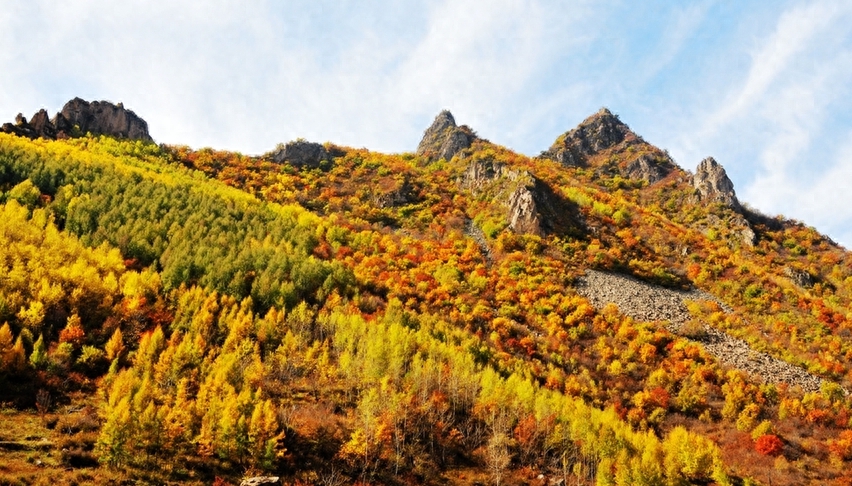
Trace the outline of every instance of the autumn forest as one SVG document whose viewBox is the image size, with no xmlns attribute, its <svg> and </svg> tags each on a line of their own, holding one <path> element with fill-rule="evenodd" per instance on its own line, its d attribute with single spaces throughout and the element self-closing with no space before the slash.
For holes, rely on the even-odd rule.
<svg viewBox="0 0 852 486">
<path fill-rule="evenodd" d="M 692 173 L 636 134 L 606 108 L 588 118 L 533 158 L 490 142 L 442 111 L 415 152 L 391 154 L 296 139 L 260 156 L 154 143 L 133 113 L 103 101 L 102 112 L 80 99 L 73 113 L 49 122 L 44 115 L 4 125 L 0 138 L 0 485 L 58 484 L 239 484 L 246 477 L 276 476 L 281 484 L 644 485 L 848 484 L 852 479 L 852 263 L 848 251 L 804 223 L 762 214 L 738 199 L 722 166 L 708 158 Z M 109 110 L 135 130 L 115 130 L 97 122 Z"/>
</svg>

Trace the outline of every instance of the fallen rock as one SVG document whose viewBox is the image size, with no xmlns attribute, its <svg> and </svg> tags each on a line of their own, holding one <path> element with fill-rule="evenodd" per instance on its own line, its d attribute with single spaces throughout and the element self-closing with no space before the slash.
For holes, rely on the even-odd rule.
<svg viewBox="0 0 852 486">
<path fill-rule="evenodd" d="M 438 114 L 430 127 L 425 131 L 417 149 L 417 154 L 431 161 L 443 160 L 449 160 L 462 151 L 470 147 L 476 138 L 472 131 L 467 126 L 457 126 L 453 116 L 448 110 L 443 110 Z"/>
<path fill-rule="evenodd" d="M 258 476 L 260 477 L 245 478 L 240 484 L 240 486 L 252 486 L 271 485 L 275 485 L 280 484 L 280 478 L 273 476 Z"/>
</svg>

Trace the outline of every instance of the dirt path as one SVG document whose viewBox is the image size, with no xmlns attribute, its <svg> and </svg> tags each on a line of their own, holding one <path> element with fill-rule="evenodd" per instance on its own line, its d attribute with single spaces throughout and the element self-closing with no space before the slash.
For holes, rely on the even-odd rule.
<svg viewBox="0 0 852 486">
<path fill-rule="evenodd" d="M 617 305 L 621 312 L 639 321 L 670 321 L 670 330 L 676 333 L 691 317 L 684 302 L 688 300 L 706 300 L 718 302 L 727 313 L 733 311 L 704 291 L 680 291 L 663 288 L 625 276 L 590 270 L 578 281 L 577 291 L 599 309 L 610 303 Z M 705 336 L 696 340 L 722 363 L 745 371 L 762 382 L 796 384 L 806 391 L 819 391 L 824 380 L 798 367 L 763 353 L 752 350 L 745 341 L 730 336 L 705 324 Z"/>
</svg>

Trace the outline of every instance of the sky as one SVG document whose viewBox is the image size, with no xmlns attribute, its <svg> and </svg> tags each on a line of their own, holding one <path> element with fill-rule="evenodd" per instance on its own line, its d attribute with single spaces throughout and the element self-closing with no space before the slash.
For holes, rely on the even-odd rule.
<svg viewBox="0 0 852 486">
<path fill-rule="evenodd" d="M 99 0 L 4 0 L 0 14 L 0 121 L 12 121 L 20 111 L 28 118 L 41 107 L 53 114 L 73 97 L 120 102 L 144 118 L 155 141 L 260 154 L 296 137 L 386 152 L 411 152 L 438 111 L 446 108 L 485 139 L 534 156 L 601 107 L 608 107 L 645 140 L 668 151 L 681 167 L 693 171 L 702 158 L 712 156 L 725 167 L 741 201 L 764 213 L 801 220 L 852 249 L 852 0 L 732 0 L 682 2 L 613 0 L 575 1 L 514 0 L 358 1 Z"/>
</svg>

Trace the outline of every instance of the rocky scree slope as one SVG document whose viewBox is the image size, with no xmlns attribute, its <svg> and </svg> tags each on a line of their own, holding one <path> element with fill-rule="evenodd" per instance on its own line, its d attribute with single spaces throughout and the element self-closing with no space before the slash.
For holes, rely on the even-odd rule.
<svg viewBox="0 0 852 486">
<path fill-rule="evenodd" d="M 577 291 L 586 298 L 599 310 L 610 303 L 616 304 L 621 312 L 639 321 L 654 322 L 670 322 L 669 329 L 677 334 L 692 317 L 686 307 L 685 301 L 712 301 L 719 304 L 726 313 L 734 312 L 709 293 L 697 290 L 679 291 L 654 285 L 625 276 L 591 270 L 577 282 Z M 743 370 L 762 382 L 773 383 L 783 383 L 799 386 L 805 391 L 812 392 L 819 391 L 824 380 L 786 362 L 751 349 L 748 343 L 702 323 L 703 335 L 694 340 L 699 342 L 722 363 Z"/>
</svg>

